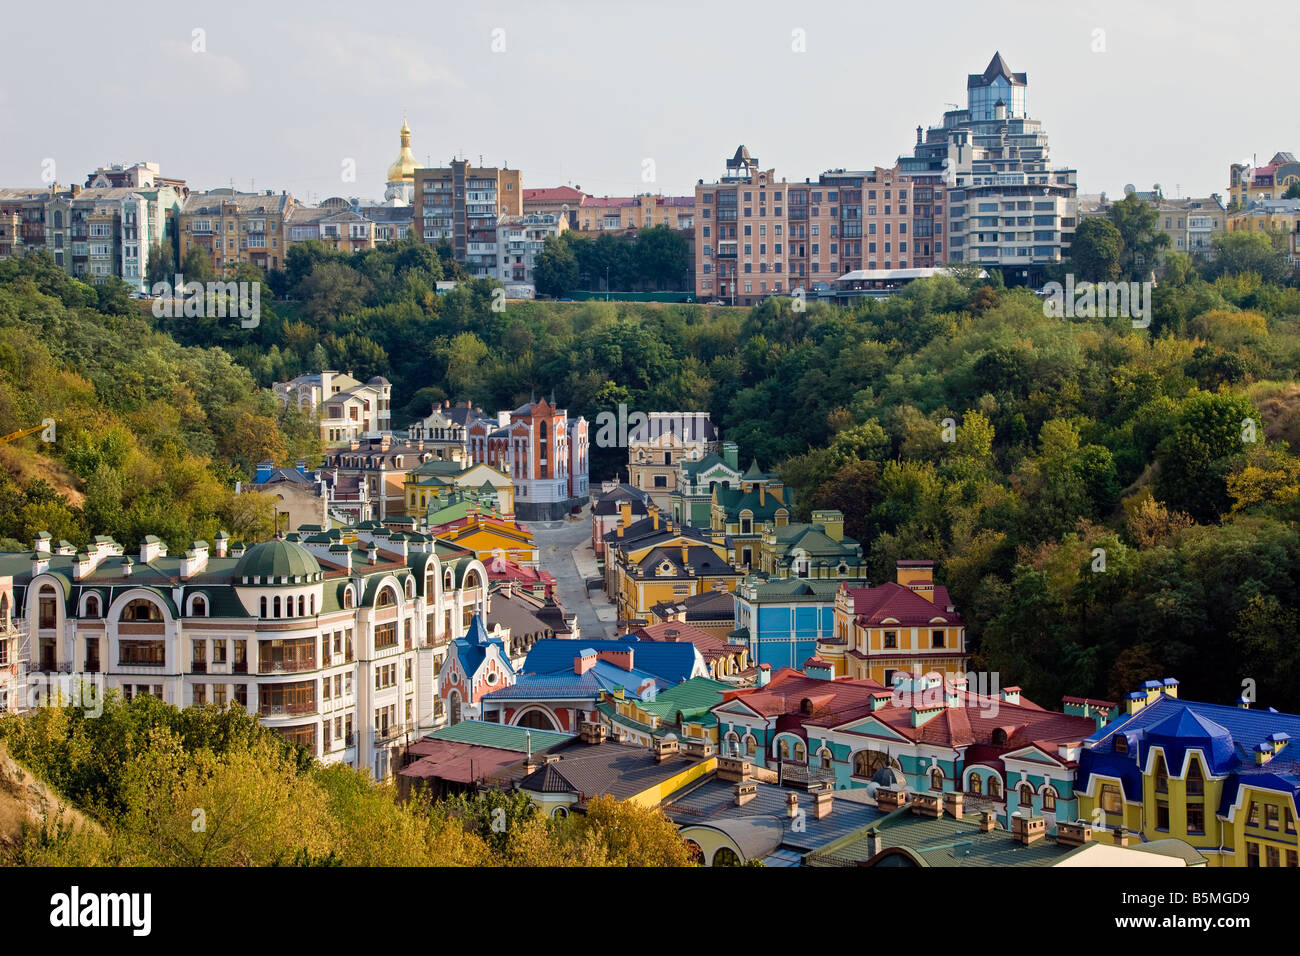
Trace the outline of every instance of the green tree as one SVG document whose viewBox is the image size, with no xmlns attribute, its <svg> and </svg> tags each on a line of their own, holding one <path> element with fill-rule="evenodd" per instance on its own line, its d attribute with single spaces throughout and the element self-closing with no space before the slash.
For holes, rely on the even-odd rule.
<svg viewBox="0 0 1300 956">
<path fill-rule="evenodd" d="M 567 243 L 555 237 L 547 237 L 543 244 L 542 250 L 538 253 L 534 266 L 534 278 L 537 291 L 545 295 L 557 298 L 566 296 L 570 292 L 577 288 L 579 279 L 578 262 L 572 250 Z"/>
<path fill-rule="evenodd" d="M 1109 207 L 1108 213 L 1110 220 L 1115 226 L 1123 241 L 1120 265 L 1121 274 L 1132 280 L 1141 280 L 1154 269 L 1158 252 L 1169 244 L 1169 236 L 1158 229 L 1159 214 L 1155 208 L 1131 193 L 1122 202 L 1114 203 Z"/>
<path fill-rule="evenodd" d="M 1097 217 L 1089 217 L 1082 220 L 1077 227 L 1070 245 L 1070 259 L 1078 273 L 1077 279 L 1095 282 L 1107 282 L 1119 279 L 1124 241 L 1119 229 L 1109 220 Z"/>
</svg>

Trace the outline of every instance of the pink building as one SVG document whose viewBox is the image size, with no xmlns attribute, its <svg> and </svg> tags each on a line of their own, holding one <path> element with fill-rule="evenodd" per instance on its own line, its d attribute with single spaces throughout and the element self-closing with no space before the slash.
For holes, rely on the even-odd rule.
<svg viewBox="0 0 1300 956">
<path fill-rule="evenodd" d="M 800 183 L 776 178 L 774 169 L 763 170 L 743 145 L 726 164 L 726 174 L 719 181 L 696 186 L 695 280 L 697 297 L 739 305 L 754 305 L 772 294 L 788 294 L 800 288 L 808 290 L 854 270 L 924 268 L 944 264 L 943 239 L 946 216 L 945 188 L 939 176 L 902 174 L 897 167 L 858 171 L 832 170 Z"/>
</svg>

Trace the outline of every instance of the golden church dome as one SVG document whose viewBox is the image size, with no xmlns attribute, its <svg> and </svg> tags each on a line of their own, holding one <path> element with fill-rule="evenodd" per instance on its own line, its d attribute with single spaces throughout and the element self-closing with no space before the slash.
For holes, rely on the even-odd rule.
<svg viewBox="0 0 1300 956">
<path fill-rule="evenodd" d="M 388 168 L 386 182 L 414 182 L 414 173 L 418 165 L 417 161 L 410 147 L 410 130 L 404 118 L 404 120 L 400 133 L 401 150 L 396 161 Z"/>
</svg>

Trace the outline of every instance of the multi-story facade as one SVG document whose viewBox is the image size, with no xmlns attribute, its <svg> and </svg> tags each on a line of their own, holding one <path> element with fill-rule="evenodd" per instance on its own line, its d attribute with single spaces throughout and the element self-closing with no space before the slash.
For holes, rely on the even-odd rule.
<svg viewBox="0 0 1300 956">
<path fill-rule="evenodd" d="M 857 540 L 844 535 L 844 516 L 839 510 L 813 510 L 811 522 L 789 522 L 781 526 L 764 527 L 760 543 L 758 570 L 771 578 L 840 578 L 864 576 L 867 568 L 863 547 Z"/>
<path fill-rule="evenodd" d="M 566 411 L 543 399 L 527 403 L 509 412 L 500 412 L 495 420 L 477 420 L 468 426 L 469 451 L 473 461 L 488 464 L 505 472 L 514 482 L 516 511 L 524 520 L 559 520 L 588 496 L 588 425 L 582 416 L 570 421 Z"/>
<path fill-rule="evenodd" d="M 1229 230 L 1231 217 L 1218 194 L 1203 198 L 1169 198 L 1164 196 L 1158 187 L 1148 192 L 1133 190 L 1130 185 L 1126 190 L 1126 195 L 1133 195 L 1152 206 L 1157 214 L 1155 229 L 1168 236 L 1169 242 L 1159 255 L 1171 252 L 1187 253 L 1201 259 L 1213 258 L 1213 238 Z M 1098 195 L 1079 196 L 1078 217 L 1080 221 L 1090 217 L 1109 217 L 1112 206 L 1105 192 Z"/>
<path fill-rule="evenodd" d="M 357 252 L 373 248 L 378 240 L 376 224 L 345 199 L 334 197 L 315 207 L 295 205 L 286 212 L 284 222 L 284 243 L 286 251 L 294 244 L 309 241 L 319 241 L 332 249 L 347 253 Z"/>
<path fill-rule="evenodd" d="M 15 600 L 13 576 L 4 573 L 0 578 L 0 715 L 16 712 L 25 706 L 24 697 L 24 680 L 26 672 L 28 652 L 25 619 L 18 615 Z"/>
<path fill-rule="evenodd" d="M 1050 165 L 1048 137 L 1040 121 L 1030 118 L 1027 109 L 1027 74 L 1012 72 L 1001 55 L 996 53 L 983 73 L 968 76 L 968 108 L 946 111 L 942 125 L 923 132 L 919 126 L 913 156 L 899 158 L 899 171 L 910 176 L 937 177 L 946 187 L 947 237 L 942 254 L 947 262 L 972 262 L 1002 269 L 1008 281 L 1034 282 L 1046 265 L 1060 261 L 1067 253 L 1077 221 L 1077 170 Z"/>
<path fill-rule="evenodd" d="M 523 191 L 520 171 L 493 167 L 476 167 L 463 160 L 454 160 L 445 168 L 417 168 L 414 172 L 414 209 L 413 228 L 422 241 L 435 245 L 444 240 L 450 242 L 456 260 L 475 278 L 496 278 L 500 268 L 498 232 L 498 222 L 501 216 L 522 216 Z"/>
<path fill-rule="evenodd" d="M 523 215 L 535 214 L 563 216 L 567 221 L 568 229 L 580 229 L 580 206 L 586 195 L 579 187 L 561 186 L 523 189 Z"/>
<path fill-rule="evenodd" d="M 1300 181 L 1300 162 L 1291 152 L 1277 152 L 1266 165 L 1258 166 L 1242 163 L 1231 164 L 1229 171 L 1229 208 L 1235 210 L 1252 202 L 1283 199 L 1288 188 L 1293 184 Z"/>
<path fill-rule="evenodd" d="M 1109 831 L 1122 830 L 1144 841 L 1173 838 L 1188 842 L 1214 866 L 1259 867 L 1300 867 L 1300 837 L 1297 833 L 1297 796 L 1300 785 L 1288 748 L 1291 740 L 1300 738 L 1300 716 L 1252 708 L 1247 700 L 1232 706 L 1179 700 L 1176 679 L 1149 680 L 1125 702 L 1125 713 L 1094 734 L 1083 746 L 1078 770 L 1079 816 L 1094 823 L 1094 839 L 1105 839 Z"/>
<path fill-rule="evenodd" d="M 965 673 L 969 659 L 964 621 L 944 587 L 933 583 L 933 562 L 924 560 L 897 561 L 897 580 L 868 588 L 852 588 L 845 584 L 836 592 L 833 636 L 819 640 L 815 653 L 832 667 L 835 675 L 876 681 L 889 688 L 896 675 L 923 674 L 933 670 L 943 674 Z"/>
<path fill-rule="evenodd" d="M 726 174 L 716 182 L 696 185 L 697 228 L 695 246 L 696 295 L 739 305 L 755 304 L 770 294 L 787 294 L 828 284 L 850 271 L 932 267 L 944 261 L 945 187 L 940 174 L 923 169 L 904 171 L 899 167 L 854 171 L 836 168 L 801 183 L 775 179 L 775 170 L 764 170 L 742 145 L 726 163 Z"/>
<path fill-rule="evenodd" d="M 293 197 L 285 191 L 278 194 L 269 189 L 263 193 L 239 192 L 229 188 L 220 188 L 201 193 L 191 193 L 180 212 L 180 265 L 192 248 L 199 247 L 207 250 L 217 271 L 232 269 L 243 262 L 265 270 L 282 268 L 285 261 L 285 219 L 295 204 Z"/>
<path fill-rule="evenodd" d="M 598 197 L 584 194 L 580 201 L 577 229 L 584 232 L 623 231 L 660 226 L 686 231 L 694 227 L 696 196 L 668 196 L 647 193 L 628 197 Z"/>
<path fill-rule="evenodd" d="M 627 437 L 629 473 L 629 484 L 648 493 L 656 505 L 665 510 L 670 508 L 670 497 L 682 484 L 682 469 L 687 463 L 696 462 L 721 450 L 720 437 L 707 412 L 650 412 L 644 422 L 629 430 Z"/>
<path fill-rule="evenodd" d="M 486 613 L 487 571 L 472 555 L 420 535 L 394 533 L 377 528 L 292 535 L 244 548 L 219 536 L 212 554 L 206 542 L 197 542 L 182 555 L 170 556 L 161 540 L 147 536 L 136 560 L 112 539 L 100 538 L 80 552 L 39 540 L 35 551 L 0 555 L 5 574 L 13 576 L 16 611 L 32 634 L 34 677 L 87 674 L 128 695 L 152 694 L 178 706 L 238 704 L 324 762 L 341 762 L 388 777 L 399 741 L 445 724 L 445 713 L 438 704 L 437 677 L 450 642 L 465 634 L 473 617 Z"/>
<path fill-rule="evenodd" d="M 720 443 L 720 452 L 707 454 L 697 459 L 683 462 L 679 470 L 676 488 L 669 494 L 672 517 L 682 523 L 707 528 L 711 522 L 713 488 L 739 487 L 742 472 L 738 466 L 738 447 L 735 442 L 725 441 Z"/>
<path fill-rule="evenodd" d="M 568 218 L 560 214 L 549 213 L 526 213 L 521 216 L 503 216 L 498 223 L 499 270 L 496 275 L 507 287 L 507 296 L 511 296 L 511 286 L 533 286 L 533 268 L 547 238 L 556 238 L 568 228 Z"/>
<path fill-rule="evenodd" d="M 725 535 L 735 568 L 746 570 L 758 568 L 765 534 L 768 530 L 785 528 L 794 512 L 793 491 L 785 487 L 777 474 L 762 472 L 755 460 L 741 477 L 736 487 L 714 484 L 711 493 L 711 529 L 714 534 Z"/>
<path fill-rule="evenodd" d="M 784 578 L 763 580 L 755 576 L 747 576 L 737 586 L 734 593 L 734 629 L 729 640 L 748 645 L 752 662 L 774 668 L 801 668 L 804 661 L 816 655 L 818 643 L 834 638 L 836 597 L 842 586 L 852 589 L 868 587 L 866 579 L 845 580 Z"/>
<path fill-rule="evenodd" d="M 272 390 L 285 404 L 293 404 L 306 414 L 318 416 L 320 437 L 326 444 L 337 445 L 367 436 L 390 431 L 391 416 L 391 383 L 382 376 L 375 376 L 365 384 L 348 375 L 331 369 L 316 373 L 305 374 L 284 383 L 273 383 Z"/>
<path fill-rule="evenodd" d="M 421 442 L 403 442 L 386 434 L 378 437 L 353 439 L 345 445 L 329 450 L 325 457 L 322 474 L 335 489 L 364 486 L 367 500 L 377 521 L 406 516 L 408 474 L 434 458 L 434 452 L 423 447 Z"/>
<path fill-rule="evenodd" d="M 1229 231 L 1234 232 L 1246 230 L 1263 232 L 1271 236 L 1285 236 L 1288 253 L 1293 261 L 1300 260 L 1300 200 L 1275 199 L 1271 200 L 1252 200 L 1226 217 Z"/>
</svg>

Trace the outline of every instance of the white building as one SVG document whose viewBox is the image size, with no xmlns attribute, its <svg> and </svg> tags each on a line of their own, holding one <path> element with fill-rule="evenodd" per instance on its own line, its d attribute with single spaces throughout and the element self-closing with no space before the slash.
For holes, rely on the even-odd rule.
<svg viewBox="0 0 1300 956">
<path fill-rule="evenodd" d="M 47 535 L 37 539 L 34 552 L 0 553 L 2 573 L 11 577 L 15 625 L 30 632 L 30 682 L 93 679 L 128 696 L 151 694 L 177 706 L 239 704 L 289 740 L 300 743 L 321 761 L 369 769 L 381 780 L 391 775 L 398 745 L 447 723 L 437 680 L 451 641 L 465 634 L 475 616 L 488 614 L 488 573 L 473 554 L 423 535 L 393 532 L 373 523 L 356 529 L 290 535 L 244 549 L 220 534 L 212 550 L 202 541 L 178 556 L 168 556 L 166 544 L 149 535 L 134 558 L 110 538 L 98 538 L 86 549 L 52 548 Z M 0 587 L 0 617 L 8 605 Z"/>
<path fill-rule="evenodd" d="M 321 440 L 327 444 L 340 444 L 366 435 L 387 432 L 391 427 L 391 383 L 381 375 L 363 383 L 349 375 L 331 369 L 322 372 L 302 375 L 285 383 L 272 383 L 273 392 L 287 404 L 294 404 L 307 415 L 319 415 L 319 431 Z"/>
<path fill-rule="evenodd" d="M 499 256 L 499 277 L 506 286 L 509 298 L 512 286 L 532 287 L 534 283 L 533 268 L 547 238 L 557 237 L 567 229 L 568 215 L 551 213 L 531 213 L 520 216 L 504 216 L 499 220 L 497 233 Z"/>
</svg>

